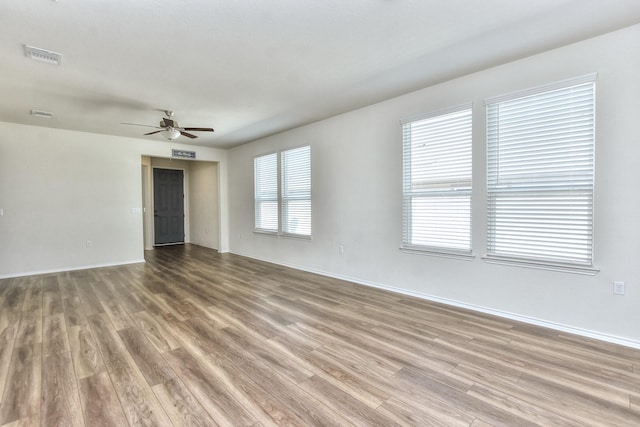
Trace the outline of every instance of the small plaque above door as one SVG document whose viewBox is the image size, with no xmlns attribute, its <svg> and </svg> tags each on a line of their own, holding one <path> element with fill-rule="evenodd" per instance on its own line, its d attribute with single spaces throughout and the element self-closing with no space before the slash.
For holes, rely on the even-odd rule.
<svg viewBox="0 0 640 427">
<path fill-rule="evenodd" d="M 181 158 L 196 159 L 196 152 L 194 151 L 189 151 L 176 149 L 172 149 L 172 157 L 177 158 Z"/>
</svg>

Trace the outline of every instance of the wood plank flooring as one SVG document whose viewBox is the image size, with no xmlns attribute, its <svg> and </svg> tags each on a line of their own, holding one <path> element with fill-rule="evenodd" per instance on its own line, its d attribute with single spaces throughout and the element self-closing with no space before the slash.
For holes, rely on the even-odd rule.
<svg viewBox="0 0 640 427">
<path fill-rule="evenodd" d="M 435 425 L 440 426 L 640 426 L 640 351 L 416 299 L 195 246 L 163 247 L 147 253 L 147 264 L 87 270 L 0 280 L 0 426 L 337 426 Z"/>
</svg>

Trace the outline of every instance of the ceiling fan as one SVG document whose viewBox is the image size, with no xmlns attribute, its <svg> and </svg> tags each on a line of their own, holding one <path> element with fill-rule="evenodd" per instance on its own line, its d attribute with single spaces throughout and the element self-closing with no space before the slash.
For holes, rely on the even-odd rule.
<svg viewBox="0 0 640 427">
<path fill-rule="evenodd" d="M 186 131 L 191 131 L 214 132 L 214 129 L 202 127 L 180 127 L 177 121 L 173 120 L 174 112 L 169 110 L 165 110 L 166 117 L 161 120 L 158 126 L 154 126 L 132 123 L 120 123 L 122 124 L 154 128 L 159 129 L 145 134 L 143 135 L 150 135 L 162 132 L 165 137 L 169 140 L 174 140 L 181 135 L 183 135 L 189 138 L 194 139 L 198 137 Z"/>
</svg>

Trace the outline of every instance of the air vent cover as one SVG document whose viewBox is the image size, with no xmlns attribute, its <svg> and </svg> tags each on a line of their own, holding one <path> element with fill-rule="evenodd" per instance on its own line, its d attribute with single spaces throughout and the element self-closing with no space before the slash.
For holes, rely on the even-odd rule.
<svg viewBox="0 0 640 427">
<path fill-rule="evenodd" d="M 50 64 L 59 65 L 62 59 L 62 54 L 47 50 L 26 45 L 25 45 L 25 55 L 29 58 L 38 61 L 45 62 Z"/>
<path fill-rule="evenodd" d="M 52 118 L 53 114 L 54 113 L 44 111 L 36 110 L 31 109 L 31 115 L 32 115 L 36 117 L 47 118 Z"/>
</svg>

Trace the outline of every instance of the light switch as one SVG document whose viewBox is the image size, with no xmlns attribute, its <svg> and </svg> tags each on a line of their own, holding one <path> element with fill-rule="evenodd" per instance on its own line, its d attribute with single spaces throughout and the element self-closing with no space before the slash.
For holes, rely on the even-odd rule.
<svg viewBox="0 0 640 427">
<path fill-rule="evenodd" d="M 141 210 L 141 208 L 135 207 L 133 208 L 131 208 L 131 214 L 140 214 Z"/>
</svg>

